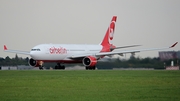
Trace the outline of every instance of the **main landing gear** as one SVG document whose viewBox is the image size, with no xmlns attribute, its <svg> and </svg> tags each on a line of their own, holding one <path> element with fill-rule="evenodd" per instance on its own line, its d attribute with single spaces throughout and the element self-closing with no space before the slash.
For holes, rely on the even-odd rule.
<svg viewBox="0 0 180 101">
<path fill-rule="evenodd" d="M 43 67 L 43 61 L 40 61 L 38 62 L 39 66 L 39 70 L 43 70 L 44 68 L 43 69 L 44 65 Z"/>
<path fill-rule="evenodd" d="M 91 66 L 93 67 L 87 66 L 86 65 L 86 70 L 95 70 L 96 68 L 96 66 Z"/>
<path fill-rule="evenodd" d="M 56 64 L 55 69 L 59 69 L 64 70 L 65 68 L 65 66 L 60 64 L 61 63 L 57 63 L 57 66 Z"/>
</svg>

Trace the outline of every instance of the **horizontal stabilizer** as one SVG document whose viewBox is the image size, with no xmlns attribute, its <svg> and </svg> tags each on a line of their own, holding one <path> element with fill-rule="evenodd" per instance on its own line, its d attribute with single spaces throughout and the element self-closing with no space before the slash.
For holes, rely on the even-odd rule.
<svg viewBox="0 0 180 101">
<path fill-rule="evenodd" d="M 8 49 L 6 45 L 4 45 L 4 51 L 7 52 L 15 53 L 20 54 L 30 55 L 30 52 L 26 51 L 14 50 Z"/>
</svg>

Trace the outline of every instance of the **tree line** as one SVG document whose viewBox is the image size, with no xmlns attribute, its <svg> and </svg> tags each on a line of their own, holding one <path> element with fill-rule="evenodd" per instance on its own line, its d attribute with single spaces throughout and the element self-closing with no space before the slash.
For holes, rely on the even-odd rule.
<svg viewBox="0 0 180 101">
<path fill-rule="evenodd" d="M 7 56 L 4 58 L 0 58 L 0 66 L 11 66 L 24 65 L 28 65 L 29 58 L 27 56 L 26 58 L 18 57 L 17 53 L 14 58 L 9 58 L 11 57 Z"/>
<path fill-rule="evenodd" d="M 159 57 L 150 58 L 150 57 L 143 58 L 135 57 L 131 56 L 130 59 L 125 60 L 117 59 L 110 60 L 107 62 L 101 62 L 96 66 L 99 66 L 100 70 L 101 68 L 101 67 L 109 69 L 114 68 L 148 68 L 161 69 L 165 69 L 166 66 L 170 66 L 171 65 L 171 61 L 174 61 L 174 66 L 178 66 L 177 65 L 179 66 L 179 61 L 180 59 L 172 59 L 161 61 Z"/>
<path fill-rule="evenodd" d="M 121 68 L 150 68 L 159 69 L 163 69 L 166 67 L 164 66 L 169 66 L 171 65 L 171 61 L 175 61 L 174 62 L 175 65 L 179 65 L 179 63 L 178 63 L 180 59 L 173 59 L 162 61 L 158 57 L 150 58 L 151 57 L 141 58 L 132 56 L 128 59 L 124 60 L 125 59 L 113 58 L 114 59 L 109 58 L 108 60 L 104 61 L 98 61 L 97 65 L 96 65 L 98 69 L 104 69 Z M 28 57 L 24 58 L 18 57 L 17 53 L 14 58 L 11 58 L 8 56 L 4 58 L 0 58 L 0 66 L 11 66 L 24 65 L 28 66 L 29 65 L 28 63 L 29 59 Z M 55 68 L 53 67 L 57 64 L 55 63 L 45 63 L 44 66 L 45 67 L 48 69 L 51 67 Z M 75 64 L 65 64 L 66 67 L 72 67 L 76 65 L 78 64 Z M 83 66 L 82 64 L 79 64 L 77 65 Z"/>
</svg>

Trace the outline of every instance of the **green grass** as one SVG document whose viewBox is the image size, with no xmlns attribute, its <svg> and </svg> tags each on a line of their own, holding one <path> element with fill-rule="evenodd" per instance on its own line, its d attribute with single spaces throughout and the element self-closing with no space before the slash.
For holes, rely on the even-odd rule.
<svg viewBox="0 0 180 101">
<path fill-rule="evenodd" d="M 48 71 L 0 71 L 0 100 L 3 101 L 133 101 L 164 101 L 180 101 L 180 71 L 159 71 L 133 70 L 128 71 L 126 70 L 106 70 L 84 71 L 83 70 L 77 71 Z"/>
</svg>

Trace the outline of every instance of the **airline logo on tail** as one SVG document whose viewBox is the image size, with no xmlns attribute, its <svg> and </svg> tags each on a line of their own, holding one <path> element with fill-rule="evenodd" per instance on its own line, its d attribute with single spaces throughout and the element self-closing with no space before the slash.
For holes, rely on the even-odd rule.
<svg viewBox="0 0 180 101">
<path fill-rule="evenodd" d="M 113 18 L 110 25 L 108 29 L 109 31 L 109 39 L 112 40 L 113 40 L 114 31 L 115 29 L 115 25 L 116 17 L 113 17 Z"/>
<path fill-rule="evenodd" d="M 110 43 L 113 39 L 115 27 L 115 23 L 117 18 L 117 16 L 113 16 L 113 17 L 109 26 L 107 30 L 103 40 L 101 44 L 103 46 L 108 46 L 112 43 Z"/>
</svg>

